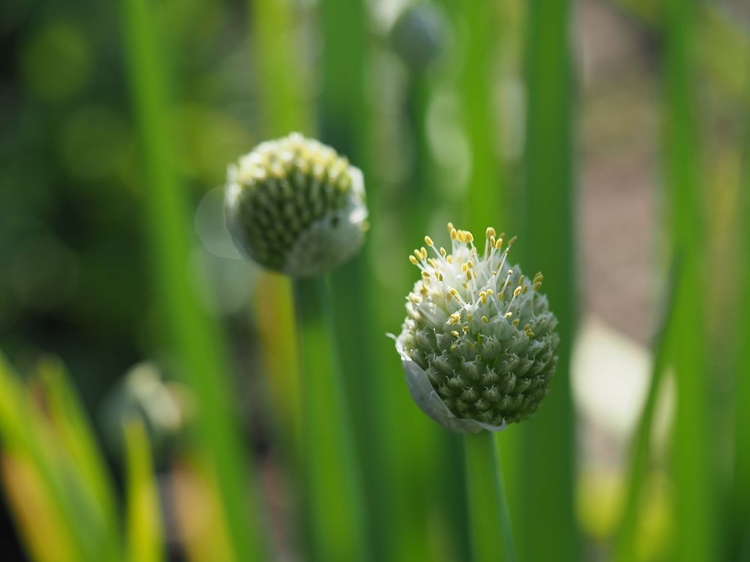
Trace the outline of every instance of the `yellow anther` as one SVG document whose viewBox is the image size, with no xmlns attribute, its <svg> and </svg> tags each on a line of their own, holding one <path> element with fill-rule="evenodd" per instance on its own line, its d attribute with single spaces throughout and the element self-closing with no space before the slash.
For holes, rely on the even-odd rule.
<svg viewBox="0 0 750 562">
<path fill-rule="evenodd" d="M 519 278 L 519 286 L 521 286 L 522 285 L 525 278 L 525 275 L 523 274 L 521 274 Z"/>
<path fill-rule="evenodd" d="M 505 313 L 504 317 L 507 318 L 511 318 L 513 314 L 510 310 L 509 312 Z"/>
<path fill-rule="evenodd" d="M 486 236 L 489 240 L 492 237 L 494 237 L 496 233 L 494 228 L 492 227 L 488 227 L 486 230 Z"/>
<path fill-rule="evenodd" d="M 413 253 L 416 258 L 420 260 L 422 259 L 421 253 L 419 250 L 415 249 Z"/>
<path fill-rule="evenodd" d="M 466 264 L 468 268 L 473 268 L 473 263 L 470 259 Z"/>
<path fill-rule="evenodd" d="M 500 238 L 498 239 L 497 239 L 494 245 L 494 246 L 496 250 L 500 250 L 502 248 L 503 240 L 504 239 Z"/>
<path fill-rule="evenodd" d="M 424 284 L 421 286 L 420 293 L 425 296 L 428 294 L 428 290 L 426 286 Z"/>
<path fill-rule="evenodd" d="M 466 237 L 466 241 L 469 243 L 473 242 L 474 238 L 472 233 L 468 231 L 465 231 Z"/>
<path fill-rule="evenodd" d="M 482 322 L 486 324 L 489 323 L 489 318 L 488 320 L 487 316 L 482 316 Z"/>
<path fill-rule="evenodd" d="M 443 275 L 439 272 L 435 272 L 435 276 L 441 283 L 444 279 Z"/>
<path fill-rule="evenodd" d="M 519 286 L 514 290 L 513 295 L 514 297 L 518 297 L 521 293 L 523 288 L 520 286 Z"/>
<path fill-rule="evenodd" d="M 508 242 L 508 246 L 512 246 L 516 241 L 517 240 L 517 236 L 513 236 Z"/>
<path fill-rule="evenodd" d="M 453 262 L 453 257 L 452 255 L 448 255 L 446 258 L 447 263 L 452 264 Z"/>
<path fill-rule="evenodd" d="M 447 225 L 447 226 L 449 233 L 454 230 L 455 230 L 454 226 L 452 222 L 448 222 Z"/>
<path fill-rule="evenodd" d="M 459 337 L 460 335 L 458 331 L 453 330 L 452 332 L 451 330 L 451 334 L 455 337 Z"/>
<path fill-rule="evenodd" d="M 422 271 L 421 274 L 423 278 L 428 279 L 429 277 L 429 273 L 426 271 Z"/>
<path fill-rule="evenodd" d="M 529 287 L 530 286 L 526 285 L 523 287 L 522 294 L 526 294 L 528 291 Z"/>
<path fill-rule="evenodd" d="M 494 293 L 494 292 L 491 288 L 489 289 L 488 289 L 486 293 L 488 296 L 492 296 Z"/>
<path fill-rule="evenodd" d="M 468 313 L 467 315 L 467 319 L 470 323 L 473 319 L 473 318 L 472 314 Z"/>
<path fill-rule="evenodd" d="M 426 259 L 428 255 L 427 250 L 423 247 L 420 248 L 421 255 L 421 259 Z"/>
<path fill-rule="evenodd" d="M 445 257 L 447 254 L 445 248 L 441 247 L 439 250 L 441 256 Z"/>
<path fill-rule="evenodd" d="M 459 323 L 460 321 L 460 314 L 458 313 L 454 313 L 450 315 L 449 319 L 449 323 L 454 325 Z"/>
<path fill-rule="evenodd" d="M 462 264 L 462 272 L 466 273 L 466 270 L 467 272 L 469 265 L 468 267 L 467 263 L 463 263 L 465 264 Z"/>
<path fill-rule="evenodd" d="M 409 257 L 409 261 L 414 265 L 418 265 L 419 262 L 418 261 L 414 255 L 410 255 Z"/>
<path fill-rule="evenodd" d="M 464 333 L 468 333 L 469 330 L 468 326 L 464 326 L 463 325 L 462 330 Z"/>
<path fill-rule="evenodd" d="M 487 293 L 483 291 L 481 292 L 480 293 L 480 299 L 482 302 L 482 304 L 486 304 L 487 302 Z"/>
<path fill-rule="evenodd" d="M 464 282 L 463 284 L 462 282 L 462 286 L 463 288 L 468 290 L 469 288 L 468 283 Z"/>
<path fill-rule="evenodd" d="M 514 326 L 518 326 L 520 322 L 520 320 L 521 319 L 517 318 L 513 320 L 512 323 Z"/>
<path fill-rule="evenodd" d="M 438 266 L 433 258 L 428 258 L 427 261 L 428 264 L 434 268 L 435 268 Z"/>
<path fill-rule="evenodd" d="M 457 240 L 458 238 L 458 232 L 455 228 L 451 228 L 450 233 L 451 240 Z"/>
<path fill-rule="evenodd" d="M 429 236 L 425 236 L 424 241 L 425 239 L 425 243 L 430 247 L 432 247 L 434 246 L 434 242 L 433 241 Z"/>
<path fill-rule="evenodd" d="M 533 283 L 533 290 L 536 291 L 540 288 L 542 284 L 541 281 L 540 281 Z"/>
</svg>

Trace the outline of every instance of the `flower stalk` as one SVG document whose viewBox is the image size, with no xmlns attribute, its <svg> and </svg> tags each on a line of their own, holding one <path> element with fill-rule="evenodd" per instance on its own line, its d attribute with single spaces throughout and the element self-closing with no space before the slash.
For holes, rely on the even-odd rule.
<svg viewBox="0 0 750 562">
<path fill-rule="evenodd" d="M 294 295 L 300 341 L 300 354 L 302 367 L 303 421 L 303 461 L 305 465 L 305 487 L 307 491 L 307 511 L 313 560 L 328 561 L 367 560 L 364 533 L 364 513 L 359 470 L 356 465 L 343 384 L 338 358 L 329 289 L 325 277 L 294 280 Z"/>
<path fill-rule="evenodd" d="M 467 502 L 469 510 L 471 546 L 474 562 L 496 562 L 502 560 L 506 562 L 514 562 L 516 558 L 510 516 L 507 503 L 497 444 L 494 434 L 488 430 L 475 434 L 467 434 L 463 436 L 465 459 Z M 501 532 L 502 541 L 498 541 L 498 532 Z"/>
</svg>

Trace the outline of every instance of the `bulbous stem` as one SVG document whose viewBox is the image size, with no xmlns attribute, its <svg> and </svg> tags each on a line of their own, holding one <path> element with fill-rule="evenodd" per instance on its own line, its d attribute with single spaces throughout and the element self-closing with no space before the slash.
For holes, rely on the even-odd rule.
<svg viewBox="0 0 750 562">
<path fill-rule="evenodd" d="M 506 499 L 495 434 L 482 430 L 479 434 L 464 434 L 465 474 L 473 562 L 496 562 L 502 560 L 506 562 L 515 562 L 516 559 L 511 527 L 511 521 Z"/>
</svg>

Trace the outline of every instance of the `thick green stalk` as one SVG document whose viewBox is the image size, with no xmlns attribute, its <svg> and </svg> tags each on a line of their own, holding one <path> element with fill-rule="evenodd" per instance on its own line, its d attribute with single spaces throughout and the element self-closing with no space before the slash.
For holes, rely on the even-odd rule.
<svg viewBox="0 0 750 562">
<path fill-rule="evenodd" d="M 734 376 L 734 479 L 731 505 L 732 509 L 732 550 L 741 552 L 745 557 L 739 560 L 750 560 L 750 316 L 740 313 L 738 323 L 738 368 Z M 740 256 L 747 256 L 750 251 L 750 88 L 746 93 L 747 103 L 745 133 L 743 185 L 739 224 L 743 227 Z M 750 262 L 746 258 L 738 260 L 742 282 L 739 310 L 750 310 Z"/>
<path fill-rule="evenodd" d="M 283 136 L 295 131 L 311 135 L 311 117 L 306 100 L 310 97 L 304 94 L 306 86 L 300 78 L 300 61 L 296 54 L 300 52 L 301 46 L 294 43 L 299 37 L 294 32 L 294 2 L 289 0 L 250 1 L 251 22 L 254 60 L 257 69 L 259 97 L 263 107 L 264 127 L 265 134 L 272 138 Z"/>
<path fill-rule="evenodd" d="M 673 443 L 672 468 L 676 493 L 675 550 L 672 557 L 677 560 L 717 560 L 717 526 L 715 496 L 713 429 L 706 421 L 715 419 L 712 410 L 713 403 L 708 376 L 707 335 L 705 326 L 703 260 L 703 232 L 700 208 L 698 136 L 693 95 L 695 85 L 691 53 L 696 3 L 690 0 L 667 0 L 664 5 L 664 20 L 665 46 L 663 63 L 664 79 L 664 95 L 663 99 L 665 179 L 671 213 L 672 242 L 684 258 L 684 271 L 677 295 L 675 318 L 671 335 L 671 358 L 675 368 L 677 388 Z"/>
<path fill-rule="evenodd" d="M 504 487 L 497 445 L 494 434 L 485 430 L 477 434 L 468 434 L 464 436 L 467 498 L 469 509 L 469 519 L 473 562 L 515 562 L 516 558 L 510 519 Z"/>
<path fill-rule="evenodd" d="M 201 444 L 211 455 L 217 475 L 221 506 L 225 514 L 235 558 L 244 561 L 263 559 L 258 529 L 250 508 L 254 503 L 248 483 L 251 475 L 232 408 L 236 394 L 231 388 L 229 367 L 219 326 L 200 306 L 188 276 L 191 242 L 188 236 L 190 220 L 186 193 L 178 178 L 175 168 L 175 143 L 170 131 L 167 92 L 167 70 L 162 62 L 163 52 L 156 39 L 162 36 L 155 13 L 148 0 L 123 0 L 125 53 L 130 72 L 130 82 L 143 154 L 146 239 L 151 250 L 151 265 L 155 288 L 155 299 L 160 305 L 169 342 L 180 360 L 181 373 L 194 390 L 197 401 L 198 429 Z"/>
<path fill-rule="evenodd" d="M 615 561 L 620 562 L 629 562 L 636 559 L 636 536 L 641 496 L 646 478 L 649 451 L 656 406 L 667 366 L 668 336 L 671 332 L 675 314 L 675 304 L 680 273 L 676 265 L 666 294 L 667 300 L 662 313 L 661 323 L 656 332 L 653 348 L 654 356 L 650 383 L 646 398 L 631 446 L 630 461 L 625 487 L 626 496 L 615 544 Z"/>
<path fill-rule="evenodd" d="M 534 0 L 528 4 L 526 47 L 527 122 L 526 126 L 525 185 L 523 200 L 524 227 L 518 242 L 520 253 L 519 261 L 529 275 L 542 270 L 551 307 L 558 318 L 561 341 L 558 351 L 559 360 L 550 391 L 533 419 L 519 426 L 524 449 L 522 475 L 524 482 L 519 541 L 520 557 L 527 560 L 581 560 L 574 505 L 576 443 L 574 437 L 574 413 L 570 388 L 570 356 L 576 321 L 574 269 L 576 263 L 573 246 L 573 152 L 571 51 L 570 40 L 570 2 L 563 0 Z"/>
<path fill-rule="evenodd" d="M 295 280 L 294 288 L 303 375 L 302 392 L 305 480 L 311 528 L 312 560 L 319 562 L 347 562 L 355 560 L 367 560 L 368 553 L 365 540 L 365 514 L 360 487 L 360 474 L 351 440 L 349 415 L 338 360 L 332 304 L 325 278 L 310 279 Z"/>
<path fill-rule="evenodd" d="M 471 169 L 468 186 L 468 224 L 464 227 L 482 234 L 489 225 L 504 231 L 504 218 L 502 210 L 503 192 L 500 175 L 500 159 L 496 141 L 499 137 L 497 116 L 494 103 L 494 97 L 497 90 L 495 61 L 497 53 L 495 49 L 498 38 L 497 10 L 494 2 L 481 1 L 460 2 L 465 21 L 467 33 L 465 64 L 460 76 L 463 120 L 471 152 Z"/>
</svg>

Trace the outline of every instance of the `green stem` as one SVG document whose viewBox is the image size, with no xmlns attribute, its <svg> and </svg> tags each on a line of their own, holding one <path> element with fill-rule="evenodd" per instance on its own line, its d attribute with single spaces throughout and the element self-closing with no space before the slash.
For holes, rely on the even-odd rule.
<svg viewBox="0 0 750 562">
<path fill-rule="evenodd" d="M 516 559 L 511 527 L 510 515 L 508 510 L 499 458 L 498 448 L 494 434 L 486 430 L 476 434 L 468 434 L 464 436 L 466 472 L 466 485 L 468 501 L 472 550 L 474 562 L 496 562 L 500 560 L 514 562 Z M 503 540 L 497 540 L 499 531 Z"/>
<path fill-rule="evenodd" d="M 122 0 L 124 54 L 130 72 L 129 79 L 143 162 L 143 196 L 145 237 L 150 253 L 155 300 L 159 306 L 168 343 L 179 359 L 180 373 L 195 392 L 198 413 L 197 428 L 201 446 L 210 456 L 216 476 L 220 506 L 226 520 L 232 552 L 237 560 L 248 561 L 265 559 L 260 522 L 256 516 L 259 492 L 254 485 L 253 474 L 233 410 L 235 393 L 221 325 L 201 307 L 187 272 L 193 244 L 188 227 L 191 215 L 185 187 L 181 182 L 176 167 L 177 156 L 169 118 L 171 106 L 168 93 L 169 66 L 164 63 L 165 50 L 160 41 L 164 36 L 164 26 L 160 25 L 159 14 L 152 0 Z"/>
<path fill-rule="evenodd" d="M 359 478 L 349 431 L 350 425 L 337 353 L 329 289 L 324 278 L 294 280 L 294 290 L 298 321 L 302 364 L 303 426 L 303 449 L 309 520 L 313 557 L 315 561 L 345 562 L 355 560 L 367 560 L 364 533 L 364 513 Z"/>
<path fill-rule="evenodd" d="M 650 384 L 644 406 L 633 438 L 626 490 L 627 494 L 621 518 L 615 549 L 615 561 L 620 562 L 627 562 L 636 558 L 636 534 L 641 496 L 645 480 L 650 442 L 657 401 L 666 370 L 667 362 L 667 348 L 668 338 L 675 315 L 675 301 L 679 279 L 679 263 L 676 259 L 673 269 L 667 296 L 667 304 L 663 311 L 660 325 L 657 331 L 653 347 L 654 357 Z"/>
</svg>

